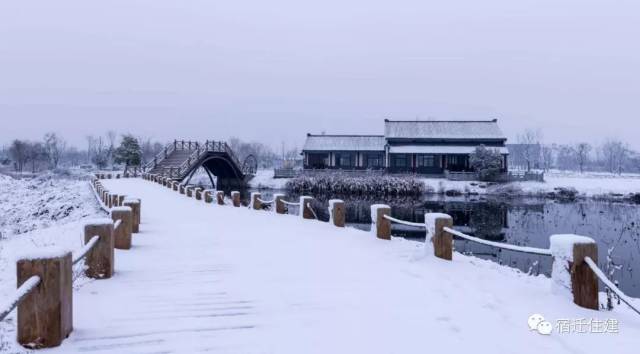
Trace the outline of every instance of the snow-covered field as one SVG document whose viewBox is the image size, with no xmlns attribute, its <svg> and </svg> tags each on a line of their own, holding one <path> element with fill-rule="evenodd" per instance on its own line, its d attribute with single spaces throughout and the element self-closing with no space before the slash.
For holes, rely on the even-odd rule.
<svg viewBox="0 0 640 354">
<path fill-rule="evenodd" d="M 249 183 L 250 188 L 257 189 L 284 189 L 286 184 L 289 179 L 285 178 L 274 179 L 274 169 L 259 169 L 256 173 L 255 177 L 250 180 Z"/>
<path fill-rule="evenodd" d="M 142 199 L 142 232 L 134 236 L 134 246 L 130 251 L 116 251 L 116 274 L 113 279 L 90 282 L 74 293 L 74 331 L 61 347 L 50 351 L 54 353 L 96 352 L 103 353 L 189 353 L 200 352 L 249 353 L 404 353 L 446 352 L 465 353 L 636 353 L 640 329 L 640 318 L 622 305 L 610 312 L 585 310 L 574 305 L 568 293 L 551 291 L 551 280 L 541 276 L 533 277 L 494 263 L 456 254 L 452 262 L 435 259 L 424 243 L 395 238 L 390 241 L 377 240 L 368 232 L 335 228 L 326 223 L 304 220 L 295 216 L 206 204 L 180 195 L 156 184 L 137 179 L 104 181 L 106 188 Z M 619 324 L 618 333 L 566 334 L 555 332 L 546 337 L 528 329 L 527 320 L 533 314 L 542 314 L 548 321 L 592 319 L 599 321 L 614 320 Z M 75 228 L 59 232 L 75 233 Z"/>
<path fill-rule="evenodd" d="M 74 177 L 67 178 L 49 174 L 30 179 L 19 180 L 0 174 L 0 236 L 0 295 L 0 299 L 4 299 L 16 290 L 15 261 L 19 255 L 26 254 L 34 250 L 52 247 L 62 247 L 68 249 L 77 249 L 83 245 L 82 229 L 84 220 L 106 215 L 100 212 L 87 183 Z M 15 341 L 15 323 L 12 321 L 0 323 L 0 352 L 16 352 Z M 80 269 L 76 269 L 78 279 L 74 285 L 77 287 L 88 281 L 80 276 Z"/>
</svg>

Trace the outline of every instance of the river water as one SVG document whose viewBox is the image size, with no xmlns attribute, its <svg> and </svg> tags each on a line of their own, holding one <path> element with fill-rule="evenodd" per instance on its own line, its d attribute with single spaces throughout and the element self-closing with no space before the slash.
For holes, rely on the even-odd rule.
<svg viewBox="0 0 640 354">
<path fill-rule="evenodd" d="M 347 212 L 346 219 L 348 226 L 370 231 L 370 204 L 390 204 L 393 217 L 414 222 L 424 222 L 424 214 L 430 212 L 443 212 L 452 216 L 455 228 L 465 233 L 489 240 L 518 245 L 548 248 L 550 235 L 569 233 L 592 237 L 598 242 L 600 267 L 616 282 L 625 293 L 633 297 L 640 297 L 640 277 L 635 275 L 635 270 L 640 270 L 640 205 L 588 200 L 573 202 L 562 202 L 544 199 L 484 197 L 461 197 L 455 198 L 430 195 L 417 198 L 390 198 L 368 199 L 360 197 L 344 197 Z M 551 257 L 533 255 L 498 249 L 456 238 L 454 250 L 516 268 L 526 273 L 551 275 Z M 424 241 L 425 237 L 424 230 L 413 229 L 402 225 L 394 224 L 392 230 L 394 236 Z M 328 200 L 317 196 L 312 205 L 320 220 L 329 221 Z M 287 194 L 286 200 L 297 201 L 299 195 Z M 272 193 L 263 191 L 263 199 L 271 199 Z M 299 212 L 293 207 L 291 213 Z"/>
</svg>

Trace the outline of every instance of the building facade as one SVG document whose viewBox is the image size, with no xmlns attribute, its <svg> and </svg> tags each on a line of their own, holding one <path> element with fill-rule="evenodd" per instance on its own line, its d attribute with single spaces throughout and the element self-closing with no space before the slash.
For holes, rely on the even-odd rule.
<svg viewBox="0 0 640 354">
<path fill-rule="evenodd" d="M 384 135 L 308 135 L 303 149 L 304 169 L 384 170 L 390 173 L 414 173 L 432 175 L 443 175 L 447 172 L 472 172 L 469 162 L 469 155 L 480 145 L 499 151 L 503 158 L 503 171 L 507 170 L 508 149 L 504 146 L 507 140 L 497 124 L 497 120 L 481 121 L 399 121 L 385 120 Z"/>
</svg>

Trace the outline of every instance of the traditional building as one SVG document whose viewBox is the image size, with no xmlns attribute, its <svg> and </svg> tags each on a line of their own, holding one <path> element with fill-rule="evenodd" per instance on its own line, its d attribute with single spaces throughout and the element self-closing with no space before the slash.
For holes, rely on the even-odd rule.
<svg viewBox="0 0 640 354">
<path fill-rule="evenodd" d="M 508 151 L 505 146 L 506 138 L 497 124 L 497 120 L 481 121 L 399 121 L 385 120 L 385 135 L 308 135 L 303 150 L 305 169 L 344 169 L 349 170 L 384 169 L 391 173 L 414 173 L 436 175 L 443 175 L 447 172 L 471 172 L 469 156 L 479 144 L 497 150 L 503 155 L 503 168 L 506 172 Z"/>
</svg>

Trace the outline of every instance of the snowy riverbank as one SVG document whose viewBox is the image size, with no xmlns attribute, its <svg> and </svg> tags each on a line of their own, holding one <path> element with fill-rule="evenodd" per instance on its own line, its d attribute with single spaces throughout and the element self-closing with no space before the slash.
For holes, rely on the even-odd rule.
<svg viewBox="0 0 640 354">
<path fill-rule="evenodd" d="M 550 172 L 545 175 L 545 182 L 515 182 L 499 184 L 473 181 L 452 181 L 441 178 L 417 178 L 425 184 L 427 194 L 444 194 L 452 196 L 463 195 L 495 195 L 557 198 L 562 193 L 574 194 L 574 198 L 592 198 L 612 200 L 625 200 L 640 203 L 640 194 L 640 175 L 615 175 L 600 173 L 584 173 Z M 285 189 L 287 182 L 291 179 L 273 179 L 273 170 L 259 170 L 257 175 L 250 182 L 250 187 L 256 189 Z"/>
</svg>

